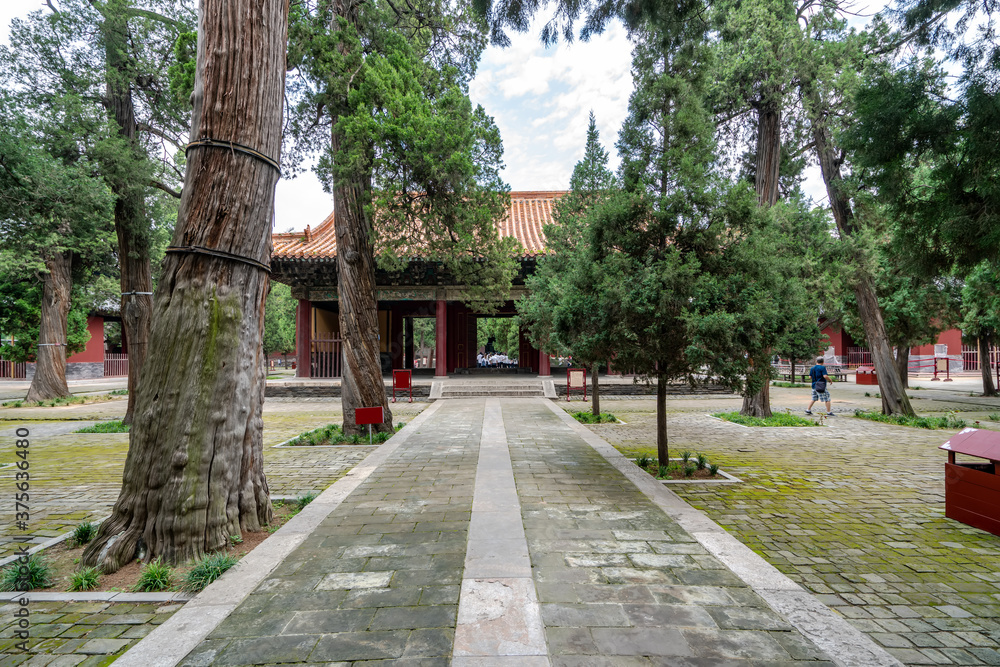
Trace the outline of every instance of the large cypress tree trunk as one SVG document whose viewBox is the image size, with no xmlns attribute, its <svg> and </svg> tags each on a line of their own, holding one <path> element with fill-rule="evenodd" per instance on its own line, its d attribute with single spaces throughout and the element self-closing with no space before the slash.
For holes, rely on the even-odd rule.
<svg viewBox="0 0 1000 667">
<path fill-rule="evenodd" d="M 662 375 L 657 377 L 656 420 L 656 434 L 658 465 L 663 466 L 669 465 L 669 451 L 668 436 L 666 418 L 666 405 L 667 385 L 666 378 Z M 664 363 L 660 363 L 661 368 L 666 366 Z"/>
<path fill-rule="evenodd" d="M 147 222 L 143 197 L 144 184 L 128 182 L 131 172 L 129 164 L 141 160 L 136 143 L 136 122 L 131 87 L 131 64 L 126 50 L 128 37 L 125 2 L 114 0 L 102 8 L 102 30 L 105 43 L 106 90 L 105 103 L 129 154 L 110 157 L 119 163 L 105 165 L 105 177 L 116 198 L 114 215 L 119 251 L 121 298 L 121 312 L 123 335 L 128 342 L 129 367 L 128 384 L 128 406 L 123 422 L 132 424 L 139 374 L 148 349 L 152 310 L 152 285 Z"/>
<path fill-rule="evenodd" d="M 47 271 L 43 279 L 43 292 L 40 316 L 39 345 L 37 349 L 35 374 L 29 388 L 25 400 L 31 402 L 70 396 L 66 379 L 66 348 L 68 329 L 67 319 L 70 306 L 72 253 L 67 251 L 53 253 L 44 259 Z"/>
<path fill-rule="evenodd" d="M 858 258 L 848 258 L 854 265 L 854 274 L 851 281 L 858 305 L 859 315 L 863 325 L 877 374 L 884 414 L 915 415 L 897 370 L 889 343 L 881 310 L 878 303 L 872 278 L 864 268 L 864 263 Z M 812 105 L 812 132 L 823 178 L 829 198 L 832 212 L 840 234 L 845 239 L 855 233 L 855 221 L 848 196 L 840 188 L 842 182 L 839 159 L 836 155 L 829 132 L 822 118 L 820 99 L 808 86 L 806 92 Z"/>
<path fill-rule="evenodd" d="M 758 120 L 756 154 L 756 172 L 755 187 L 759 208 L 768 208 L 777 203 L 779 192 L 781 110 L 776 91 L 772 91 L 757 104 Z M 764 418 L 772 416 L 769 398 L 770 378 L 769 374 L 760 390 L 752 395 L 745 391 L 741 414 L 744 415 Z M 762 369 L 768 370 L 770 355 L 770 350 L 765 350 L 759 359 L 752 359 L 754 372 L 760 373 Z"/>
<path fill-rule="evenodd" d="M 910 353 L 910 347 L 905 345 L 897 347 L 895 358 L 896 368 L 903 387 L 908 389 L 908 368 Z"/>
<path fill-rule="evenodd" d="M 362 179 L 350 182 L 337 178 L 334 184 L 334 219 L 337 249 L 339 315 L 344 361 L 341 394 L 343 417 L 343 431 L 349 435 L 366 429 L 355 424 L 355 410 L 360 407 L 382 407 L 385 419 L 382 425 L 372 425 L 373 432 L 393 432 L 392 419 L 381 371 L 372 225 L 364 209 L 364 193 L 371 186 Z M 337 0 L 333 13 L 356 26 L 358 5 L 350 0 Z M 331 152 L 335 160 L 345 146 L 346 138 L 335 125 L 331 135 Z M 342 41 L 339 47 L 344 54 L 348 47 Z M 446 361 L 439 359 L 437 363 L 442 364 Z"/>
<path fill-rule="evenodd" d="M 262 412 L 265 370 L 262 341 L 268 275 L 256 263 L 269 261 L 270 238 L 277 170 L 262 160 L 230 148 L 198 147 L 190 152 L 173 244 L 186 250 L 168 253 L 155 298 L 151 344 L 141 374 L 122 490 L 111 515 L 84 554 L 82 564 L 111 572 L 137 557 L 178 562 L 226 547 L 229 536 L 244 530 L 258 530 L 272 518 L 262 459 Z M 288 8 L 284 0 L 203 0 L 199 14 L 199 36 L 191 138 L 234 142 L 276 159 L 280 152 Z"/>
<path fill-rule="evenodd" d="M 981 372 L 983 383 L 983 396 L 997 396 L 997 391 L 993 379 L 993 369 L 990 363 L 990 336 L 987 334 L 981 334 L 977 340 L 978 346 Z"/>
</svg>

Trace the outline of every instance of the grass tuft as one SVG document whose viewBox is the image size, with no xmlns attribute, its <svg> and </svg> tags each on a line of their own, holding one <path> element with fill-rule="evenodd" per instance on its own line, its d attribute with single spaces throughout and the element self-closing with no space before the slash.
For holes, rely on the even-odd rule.
<svg viewBox="0 0 1000 667">
<path fill-rule="evenodd" d="M 70 538 L 75 545 L 80 546 L 88 543 L 96 536 L 98 528 L 97 525 L 89 521 L 84 521 L 75 527 Z"/>
<path fill-rule="evenodd" d="M 15 561 L 0 571 L 0 591 L 28 591 L 52 586 L 51 575 L 51 568 L 47 561 L 39 554 L 32 554 L 24 561 Z"/>
<path fill-rule="evenodd" d="M 173 570 L 169 565 L 162 563 L 158 557 L 157 559 L 143 566 L 138 582 L 132 589 L 136 592 L 157 592 L 165 590 L 173 584 Z"/>
<path fill-rule="evenodd" d="M 988 415 L 989 420 L 996 422 L 1000 422 L 1000 412 L 993 412 Z"/>
<path fill-rule="evenodd" d="M 68 591 L 72 592 L 85 591 L 90 591 L 97 588 L 100 574 L 99 569 L 92 567 L 88 567 L 77 571 L 72 574 Z"/>
<path fill-rule="evenodd" d="M 941 429 L 950 430 L 964 428 L 968 423 L 964 420 L 956 417 L 954 413 L 949 413 L 943 417 L 913 417 L 902 415 L 885 415 L 879 412 L 856 409 L 853 416 L 882 423 L 928 429 Z"/>
<path fill-rule="evenodd" d="M 578 421 L 585 424 L 616 423 L 619 421 L 615 415 L 603 412 L 595 416 L 592 412 L 584 411 L 572 412 L 572 416 Z"/>
<path fill-rule="evenodd" d="M 223 553 L 218 553 L 205 556 L 196 563 L 186 576 L 184 586 L 185 590 L 194 593 L 199 592 L 216 580 L 237 563 L 239 559 L 234 555 Z"/>
<path fill-rule="evenodd" d="M 79 429 L 74 433 L 127 433 L 129 430 L 129 425 L 124 424 L 122 420 L 109 420 L 111 421 L 100 422 L 91 426 Z"/>
<path fill-rule="evenodd" d="M 747 426 L 760 427 L 799 427 L 818 426 L 817 422 L 799 416 L 786 413 L 774 413 L 771 417 L 763 418 L 740 415 L 740 412 L 729 412 L 725 413 L 714 413 L 713 416 L 727 421 Z"/>
<path fill-rule="evenodd" d="M 299 511 L 303 509 L 314 500 L 318 497 L 318 494 L 314 492 L 309 492 L 298 496 L 295 500 L 295 502 Z"/>
</svg>

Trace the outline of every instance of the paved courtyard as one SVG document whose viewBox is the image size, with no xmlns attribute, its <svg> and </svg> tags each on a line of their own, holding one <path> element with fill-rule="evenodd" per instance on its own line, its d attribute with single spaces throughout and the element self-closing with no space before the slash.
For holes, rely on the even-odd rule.
<svg viewBox="0 0 1000 667">
<path fill-rule="evenodd" d="M 740 400 L 671 400 L 668 425 L 672 457 L 685 450 L 702 452 L 744 481 L 733 485 L 676 485 L 672 489 L 839 613 L 908 665 L 1000 665 L 1000 538 L 944 517 L 943 467 L 947 454 L 937 449 L 952 433 L 886 425 L 849 417 L 855 407 L 876 408 L 879 400 L 865 395 L 878 389 L 838 383 L 833 386 L 835 416 L 822 428 L 746 428 L 710 418 L 708 412 L 739 409 Z M 609 402 L 607 408 L 629 424 L 625 426 L 593 426 L 593 430 L 631 456 L 642 452 L 656 454 L 649 444 L 655 432 L 655 408 L 650 401 Z M 1000 401 L 971 397 L 965 392 L 925 389 L 911 392 L 920 414 L 941 414 L 958 409 L 957 416 L 986 428 L 1000 429 L 988 416 L 1000 410 Z M 801 413 L 808 401 L 808 390 L 776 389 L 772 389 L 772 409 Z"/>
<path fill-rule="evenodd" d="M 253 589 L 229 617 L 171 664 L 377 664 L 730 665 L 852 664 L 831 656 L 798 627 L 795 614 L 777 614 L 769 591 L 748 584 L 724 553 L 708 550 L 678 509 L 625 477 L 575 423 L 570 428 L 540 399 L 445 400 L 392 454 L 373 467 Z M 671 490 L 706 514 L 823 604 L 905 665 L 1000 665 L 1000 538 L 943 518 L 943 453 L 936 449 L 951 433 L 882 425 L 849 417 L 855 407 L 878 407 L 873 388 L 834 385 L 834 410 L 839 414 L 820 429 L 750 429 L 713 419 L 708 413 L 739 408 L 739 399 L 716 396 L 669 400 L 671 452 L 702 451 L 744 482 L 731 485 L 671 485 Z M 40 514 L 32 517 L 38 540 L 63 532 L 83 518 L 104 516 L 116 496 L 128 436 L 70 434 L 80 424 L 121 414 L 123 400 L 84 406 L 0 412 L 0 440 L 12 437 L 14 423 L 32 429 L 32 469 Z M 34 602 L 34 652 L 23 655 L 0 641 L 0 664 L 104 665 L 178 611 L 176 603 Z M 265 411 L 265 457 L 272 494 L 291 495 L 328 488 L 379 447 L 292 449 L 274 446 L 309 428 L 340 420 L 338 400 L 268 399 Z M 608 401 L 603 407 L 628 423 L 588 427 L 628 456 L 653 452 L 654 401 L 646 397 Z M 991 429 L 1000 403 L 972 396 L 958 387 L 912 391 L 919 412 L 956 415 Z M 772 389 L 772 407 L 802 412 L 809 396 L 802 389 Z M 428 404 L 398 404 L 397 420 L 409 421 Z M 10 605 L 1 607 L 3 636 L 10 636 Z M 491 645 L 505 645 L 514 658 L 489 655 Z M 505 599 L 524 611 L 511 617 Z"/>
</svg>

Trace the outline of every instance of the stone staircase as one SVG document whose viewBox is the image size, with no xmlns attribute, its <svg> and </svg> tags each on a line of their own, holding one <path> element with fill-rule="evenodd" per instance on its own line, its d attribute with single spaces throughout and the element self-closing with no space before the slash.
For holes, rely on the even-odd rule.
<svg viewBox="0 0 1000 667">
<path fill-rule="evenodd" d="M 552 380 L 510 378 L 493 382 L 483 381 L 451 382 L 433 381 L 430 396 L 430 400 L 455 398 L 500 397 L 539 397 L 556 398 L 555 388 Z"/>
</svg>

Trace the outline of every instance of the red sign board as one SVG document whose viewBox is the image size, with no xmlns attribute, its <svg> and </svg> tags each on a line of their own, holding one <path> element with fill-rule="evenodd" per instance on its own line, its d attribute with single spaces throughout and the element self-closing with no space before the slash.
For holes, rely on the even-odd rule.
<svg viewBox="0 0 1000 667">
<path fill-rule="evenodd" d="M 384 422 L 383 408 L 381 406 L 377 407 L 356 408 L 355 412 L 356 425 L 376 424 L 380 424 Z"/>
</svg>

